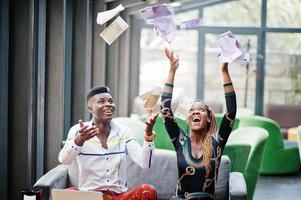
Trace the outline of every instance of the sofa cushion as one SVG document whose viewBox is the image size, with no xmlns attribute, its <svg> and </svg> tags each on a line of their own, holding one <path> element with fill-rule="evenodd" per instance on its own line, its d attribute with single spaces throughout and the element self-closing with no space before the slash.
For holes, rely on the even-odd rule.
<svg viewBox="0 0 301 200">
<path fill-rule="evenodd" d="M 231 200 L 233 199 L 236 200 L 242 200 L 247 199 L 247 195 L 246 190 L 247 192 L 246 184 L 243 177 L 242 173 L 236 172 L 231 172 L 230 179 L 229 177 L 230 186 L 229 190 L 231 198 Z"/>
<path fill-rule="evenodd" d="M 128 188 L 131 189 L 139 185 L 145 184 L 149 184 L 153 185 L 156 189 L 158 193 L 158 199 L 170 199 L 175 192 L 178 176 L 177 164 L 175 151 L 156 149 L 152 163 L 151 168 L 147 169 L 143 169 L 136 165 L 133 161 L 129 160 L 127 168 L 128 170 L 127 178 L 128 182 Z"/>
<path fill-rule="evenodd" d="M 228 156 L 224 155 L 223 155 L 221 159 L 218 176 L 217 182 L 215 186 L 216 198 L 216 200 L 223 200 L 228 199 L 229 193 L 229 183 L 230 165 L 230 160 Z"/>
</svg>

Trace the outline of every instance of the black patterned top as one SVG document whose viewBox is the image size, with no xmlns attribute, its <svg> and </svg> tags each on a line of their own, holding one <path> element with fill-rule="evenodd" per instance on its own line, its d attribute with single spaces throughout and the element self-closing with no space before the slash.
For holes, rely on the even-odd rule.
<svg viewBox="0 0 301 200">
<path fill-rule="evenodd" d="M 177 152 L 177 160 L 179 175 L 179 182 L 177 192 L 179 196 L 184 196 L 189 193 L 196 192 L 206 192 L 215 195 L 215 184 L 217 177 L 218 169 L 222 153 L 231 131 L 234 121 L 236 113 L 236 97 L 232 83 L 224 85 L 227 112 L 225 113 L 218 130 L 212 138 L 212 144 L 211 169 L 207 178 L 206 175 L 206 169 L 203 163 L 203 156 L 196 160 L 192 155 L 190 137 L 177 125 L 176 120 L 171 109 L 171 105 L 173 85 L 169 84 L 166 84 L 162 95 L 161 104 L 161 112 L 164 119 L 164 123 L 167 131 Z"/>
</svg>

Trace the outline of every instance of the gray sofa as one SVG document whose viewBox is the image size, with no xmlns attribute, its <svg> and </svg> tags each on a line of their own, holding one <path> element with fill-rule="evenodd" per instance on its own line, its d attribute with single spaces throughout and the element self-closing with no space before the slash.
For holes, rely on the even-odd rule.
<svg viewBox="0 0 301 200">
<path fill-rule="evenodd" d="M 128 184 L 128 188 L 130 189 L 138 185 L 145 184 L 152 184 L 157 190 L 158 194 L 158 198 L 163 200 L 171 198 L 175 194 L 175 190 L 178 176 L 176 160 L 176 155 L 174 151 L 156 149 L 152 165 L 150 169 L 142 169 L 134 163 L 132 161 L 128 162 Z M 216 196 L 217 200 L 225 200 L 229 199 L 240 200 L 247 199 L 246 183 L 241 173 L 235 172 L 230 173 L 230 159 L 226 156 L 222 156 L 218 179 L 216 186 Z M 59 165 L 44 175 L 35 183 L 34 188 L 41 189 L 42 196 L 42 200 L 51 200 L 51 190 L 54 188 L 64 188 L 74 186 L 76 186 L 78 181 L 77 171 L 78 171 L 76 163 L 69 166 L 63 165 Z"/>
</svg>

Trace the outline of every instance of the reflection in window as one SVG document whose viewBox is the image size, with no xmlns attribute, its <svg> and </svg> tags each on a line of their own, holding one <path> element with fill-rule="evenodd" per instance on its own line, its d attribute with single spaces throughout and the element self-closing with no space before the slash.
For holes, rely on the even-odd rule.
<svg viewBox="0 0 301 200">
<path fill-rule="evenodd" d="M 291 33 L 268 33 L 267 36 L 266 50 L 265 69 L 265 99 L 264 97 L 265 104 L 269 103 L 280 104 L 301 104 L 301 34 Z"/>
<path fill-rule="evenodd" d="M 276 0 L 278 1 L 273 0 L 269 0 L 268 2 L 267 0 L 267 26 L 272 27 L 283 27 L 296 28 L 300 28 L 301 26 L 301 14 L 300 16 L 301 10 L 301 1 L 299 0 Z"/>
<path fill-rule="evenodd" d="M 212 6 L 204 8 L 204 13 L 203 13 L 205 25 L 210 26 L 260 26 L 261 8 L 261 0 L 251 0 L 253 1 L 245 0 L 241 0 L 239 1 L 235 1 L 219 4 Z"/>
</svg>

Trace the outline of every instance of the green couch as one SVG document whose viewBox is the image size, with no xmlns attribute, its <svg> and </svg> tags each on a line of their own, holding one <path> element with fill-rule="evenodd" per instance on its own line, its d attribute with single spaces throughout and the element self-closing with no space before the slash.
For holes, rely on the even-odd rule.
<svg viewBox="0 0 301 200">
<path fill-rule="evenodd" d="M 267 142 L 265 150 L 264 149 L 263 159 L 260 170 L 260 174 L 275 174 L 296 173 L 299 171 L 300 165 L 300 159 L 298 149 L 298 147 L 293 147 L 287 148 L 284 146 L 284 142 L 281 134 L 279 125 L 274 121 L 268 118 L 259 116 L 244 116 L 240 118 L 239 127 L 259 127 L 263 128 L 268 131 L 269 136 Z"/>
<path fill-rule="evenodd" d="M 231 172 L 236 172 L 234 171 L 240 172 L 244 172 L 245 169 L 248 161 L 250 152 L 251 150 L 251 146 L 250 144 L 238 143 L 239 142 L 233 143 L 230 142 L 226 144 L 223 154 L 226 155 L 228 155 L 231 161 Z"/>
<path fill-rule="evenodd" d="M 217 123 L 217 127 L 219 127 L 221 123 L 221 121 L 224 115 L 224 113 L 215 113 L 215 118 Z M 239 118 L 236 117 L 232 130 L 234 130 L 238 128 L 239 126 Z"/>
<path fill-rule="evenodd" d="M 268 132 L 264 129 L 255 127 L 242 127 L 244 128 L 239 128 L 233 131 L 230 136 L 227 143 L 223 154 L 229 156 L 231 163 L 231 172 L 240 172 L 243 174 L 246 181 L 247 189 L 248 200 L 252 200 L 256 186 L 258 175 L 259 177 L 259 167 L 261 164 L 264 150 L 267 140 L 268 136 Z"/>
<path fill-rule="evenodd" d="M 297 137 L 299 150 L 300 162 L 301 160 L 301 124 L 297 129 Z"/>
</svg>

